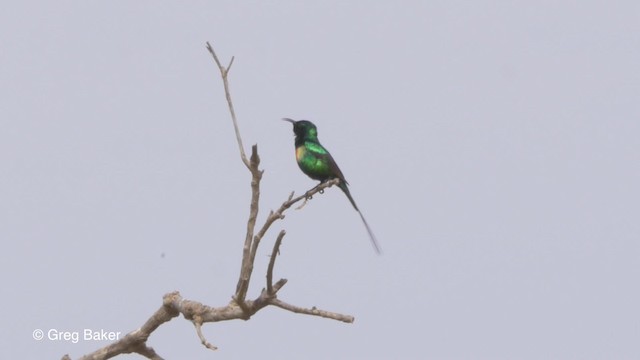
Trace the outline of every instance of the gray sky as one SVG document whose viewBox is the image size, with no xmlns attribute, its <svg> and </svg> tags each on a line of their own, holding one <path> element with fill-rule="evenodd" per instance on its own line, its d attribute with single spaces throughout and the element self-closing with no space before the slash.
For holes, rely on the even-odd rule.
<svg viewBox="0 0 640 360">
<path fill-rule="evenodd" d="M 292 130 L 281 118 L 309 119 L 318 124 L 320 139 L 331 151 L 351 184 L 352 193 L 380 240 L 385 255 L 376 257 L 357 214 L 340 191 L 334 187 L 276 225 L 259 254 L 251 297 L 263 287 L 264 269 L 277 230 L 287 229 L 275 276 L 290 279 L 279 297 L 294 304 L 352 314 L 357 320 L 351 325 L 267 308 L 250 320 L 205 325 L 205 335 L 221 349 L 215 354 L 201 346 L 191 324 L 181 318 L 163 325 L 148 342 L 167 359 L 236 359 L 258 356 L 287 359 L 368 358 L 483 359 L 640 359 L 640 220 L 640 141 L 640 6 L 638 2 L 431 2 L 375 3 L 362 1 L 309 3 L 292 2 L 78 2 L 6 3 L 0 16 L 0 163 L 4 172 L 0 179 L 0 264 L 4 311 L 0 358 L 58 358 L 67 353 L 76 358 L 110 342 L 33 340 L 34 329 L 130 331 L 138 327 L 160 306 L 163 293 L 179 290 L 184 297 L 216 306 L 226 305 L 235 289 L 249 201 L 249 175 L 240 161 L 218 73 L 204 45 L 210 40 L 224 61 L 236 55 L 230 83 L 246 147 L 258 142 L 264 170 L 260 220 L 293 190 L 299 194 L 316 184 L 299 171 L 294 160 Z"/>
</svg>

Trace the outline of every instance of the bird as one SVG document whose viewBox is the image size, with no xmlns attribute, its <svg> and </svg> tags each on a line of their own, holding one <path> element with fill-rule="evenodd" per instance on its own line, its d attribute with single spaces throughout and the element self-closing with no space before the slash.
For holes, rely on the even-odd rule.
<svg viewBox="0 0 640 360">
<path fill-rule="evenodd" d="M 324 182 L 337 178 L 339 179 L 337 186 L 342 190 L 354 208 L 358 213 L 367 231 L 373 246 L 377 254 L 381 254 L 381 248 L 374 234 L 361 211 L 356 204 L 349 190 L 348 183 L 339 167 L 328 150 L 319 143 L 317 127 L 311 121 L 305 120 L 296 121 L 289 118 L 283 118 L 282 120 L 292 123 L 295 137 L 295 154 L 297 163 L 302 172 L 312 179 Z"/>
</svg>

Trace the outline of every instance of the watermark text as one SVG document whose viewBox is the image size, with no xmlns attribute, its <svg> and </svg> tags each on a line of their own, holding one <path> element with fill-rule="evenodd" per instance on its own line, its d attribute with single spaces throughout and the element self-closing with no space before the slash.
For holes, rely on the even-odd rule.
<svg viewBox="0 0 640 360">
<path fill-rule="evenodd" d="M 44 340 L 55 341 L 61 341 L 74 343 L 78 343 L 80 341 L 114 341 L 119 340 L 121 336 L 121 332 L 109 331 L 102 329 L 90 329 L 86 328 L 79 331 L 73 331 L 63 330 L 52 328 L 47 330 L 35 329 L 32 334 L 33 338 L 38 341 Z"/>
</svg>

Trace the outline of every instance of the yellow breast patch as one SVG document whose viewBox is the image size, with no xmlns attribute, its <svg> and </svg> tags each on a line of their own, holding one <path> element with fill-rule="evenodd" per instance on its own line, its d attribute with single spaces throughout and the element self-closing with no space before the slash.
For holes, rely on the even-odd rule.
<svg viewBox="0 0 640 360">
<path fill-rule="evenodd" d="M 304 156 L 305 152 L 305 148 L 304 146 L 300 146 L 296 148 L 296 159 L 298 160 L 302 158 Z"/>
</svg>

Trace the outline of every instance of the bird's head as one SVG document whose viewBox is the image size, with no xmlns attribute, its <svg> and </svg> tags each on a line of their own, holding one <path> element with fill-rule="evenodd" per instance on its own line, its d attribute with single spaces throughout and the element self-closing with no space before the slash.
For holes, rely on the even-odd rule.
<svg viewBox="0 0 640 360">
<path fill-rule="evenodd" d="M 297 121 L 287 118 L 283 118 L 282 120 L 293 123 L 293 130 L 295 135 L 297 139 L 312 140 L 317 140 L 317 129 L 315 125 L 311 122 L 306 120 L 301 120 Z"/>
</svg>

